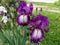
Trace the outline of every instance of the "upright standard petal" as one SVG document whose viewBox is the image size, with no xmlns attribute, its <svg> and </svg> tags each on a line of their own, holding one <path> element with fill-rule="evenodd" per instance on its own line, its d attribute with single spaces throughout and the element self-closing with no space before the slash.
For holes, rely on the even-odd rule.
<svg viewBox="0 0 60 45">
<path fill-rule="evenodd" d="M 32 15 L 34 14 L 32 14 L 33 10 L 33 4 L 31 2 L 29 6 L 30 10 L 29 14 Z"/>
<path fill-rule="evenodd" d="M 28 15 L 29 15 L 30 11 L 30 8 L 26 6 L 23 8 L 25 14 Z"/>
<path fill-rule="evenodd" d="M 44 35 L 45 34 L 41 31 L 43 30 L 36 29 L 32 31 L 30 35 L 30 38 L 32 42 L 37 43 L 43 39 Z"/>
<path fill-rule="evenodd" d="M 18 12 L 21 14 L 23 14 L 23 11 L 25 15 L 34 15 L 32 14 L 33 8 L 33 4 L 31 2 L 29 6 L 28 7 L 25 1 L 20 1 L 20 3 L 17 9 L 17 13 Z"/>
<path fill-rule="evenodd" d="M 46 26 L 50 25 L 49 24 L 49 21 L 47 17 L 40 14 L 41 15 L 38 15 L 34 17 L 33 18 L 30 22 L 30 25 L 34 27 L 35 28 L 41 29 L 42 30 L 46 30 Z"/>
<path fill-rule="evenodd" d="M 24 6 L 28 6 L 27 5 L 25 1 L 20 1 L 20 3 L 17 9 L 17 12 L 21 13 L 22 10 Z"/>
<path fill-rule="evenodd" d="M 31 2 L 29 6 L 31 11 L 33 11 L 33 4 Z"/>
</svg>

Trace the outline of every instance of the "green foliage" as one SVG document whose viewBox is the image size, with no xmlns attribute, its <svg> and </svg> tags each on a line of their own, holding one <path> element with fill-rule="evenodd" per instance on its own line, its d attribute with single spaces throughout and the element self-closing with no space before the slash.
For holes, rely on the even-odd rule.
<svg viewBox="0 0 60 45">
<path fill-rule="evenodd" d="M 60 0 L 58 2 L 57 0 L 54 4 L 58 6 L 60 6 Z"/>
<path fill-rule="evenodd" d="M 49 32 L 48 33 L 45 33 L 45 38 L 40 42 L 36 44 L 32 43 L 32 42 L 30 42 L 29 36 L 27 36 L 27 32 L 29 35 L 30 31 L 26 29 L 28 26 L 25 26 L 23 27 L 23 26 L 20 26 L 15 23 L 15 25 L 14 28 L 10 30 L 10 27 L 7 28 L 7 29 L 3 29 L 0 31 L 0 38 L 2 41 L 4 45 L 33 45 L 33 44 L 35 45 L 59 45 L 60 44 L 60 35 L 59 34 L 60 34 L 60 28 L 59 27 L 60 27 L 60 20 L 59 19 L 56 19 L 57 16 L 59 16 L 60 14 L 57 13 L 47 12 L 47 11 L 40 12 L 42 14 L 46 16 L 48 16 L 50 22 L 50 25 L 49 25 Z M 34 13 L 37 13 L 34 11 Z M 36 15 L 36 14 L 35 14 Z"/>
<path fill-rule="evenodd" d="M 60 45 L 60 19 L 59 21 L 60 16 L 59 18 L 60 14 L 58 13 L 54 13 L 45 11 L 39 12 L 39 10 L 37 14 L 34 10 L 33 14 L 34 12 L 34 15 L 37 15 L 39 13 L 48 17 L 50 22 L 49 28 L 49 32 L 48 33 L 44 33 L 45 35 L 44 39 L 40 42 L 36 44 L 32 43 L 30 40 L 28 35 L 30 34 L 30 30 L 25 29 L 30 26 L 29 25 L 27 26 L 23 26 L 25 27 L 17 25 L 16 20 L 15 19 L 18 14 L 17 14 L 15 9 L 14 12 L 11 10 L 10 9 L 9 5 L 7 10 L 11 12 L 9 13 L 13 13 L 11 14 L 12 17 L 10 18 L 12 18 L 10 23 L 9 21 L 6 25 L 0 22 L 0 23 L 3 27 L 4 28 L 0 30 L 0 45 Z M 7 4 L 10 4 L 8 2 L 10 1 L 7 1 Z M 0 19 L 2 17 L 0 14 Z M 16 7 L 13 8 L 16 9 Z M 3 2 L 3 4 L 4 4 L 4 3 Z M 57 18 L 56 19 L 56 17 L 57 17 Z M 12 24 L 11 25 L 11 23 L 12 23 Z M 14 26 L 11 26 L 12 25 Z"/>
<path fill-rule="evenodd" d="M 60 9 L 60 1 L 58 1 L 54 3 L 50 3 L 40 2 L 34 2 L 32 3 L 40 6 L 47 6 L 51 7 L 58 8 Z"/>
</svg>

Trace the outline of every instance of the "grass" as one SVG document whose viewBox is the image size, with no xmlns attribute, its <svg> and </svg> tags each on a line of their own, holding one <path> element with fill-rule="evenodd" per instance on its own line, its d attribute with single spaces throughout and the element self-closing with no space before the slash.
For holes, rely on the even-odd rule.
<svg viewBox="0 0 60 45">
<path fill-rule="evenodd" d="M 60 9 L 60 6 L 53 3 L 49 3 L 39 2 L 31 2 L 34 4 L 44 6 L 48 6 L 55 7 Z"/>
</svg>

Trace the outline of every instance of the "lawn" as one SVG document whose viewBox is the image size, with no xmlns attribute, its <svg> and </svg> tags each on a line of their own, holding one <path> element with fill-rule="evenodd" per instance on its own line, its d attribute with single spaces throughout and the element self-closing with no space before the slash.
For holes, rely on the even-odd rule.
<svg viewBox="0 0 60 45">
<path fill-rule="evenodd" d="M 0 31 L 0 45 L 3 45 L 1 44 L 6 45 L 13 45 L 11 44 L 16 45 L 23 45 L 27 44 L 25 45 L 60 45 L 60 18 L 59 20 L 60 16 L 59 18 L 60 14 L 56 13 L 49 12 L 45 11 L 39 13 L 46 16 L 47 16 L 50 22 L 49 27 L 48 25 L 49 29 L 49 32 L 47 33 L 45 33 L 45 35 L 44 39 L 40 42 L 36 44 L 30 42 L 30 39 L 28 37 L 30 31 L 25 28 L 29 26 L 24 26 L 24 27 L 17 25 L 15 21 L 14 20 L 15 26 L 12 28 L 7 26 L 8 24 L 6 26 L 4 25 L 6 28 L 6 30 L 4 27 L 4 29 Z M 37 13 L 34 11 L 33 13 L 36 15 Z M 21 31 L 21 29 L 22 29 L 22 30 Z M 24 33 L 24 31 L 25 31 L 25 32 Z M 25 43 L 25 44 L 24 44 L 24 43 Z"/>
<path fill-rule="evenodd" d="M 39 2 L 33 2 L 33 4 L 44 6 L 46 6 L 55 7 L 60 9 L 60 6 L 53 3 L 49 3 Z"/>
</svg>

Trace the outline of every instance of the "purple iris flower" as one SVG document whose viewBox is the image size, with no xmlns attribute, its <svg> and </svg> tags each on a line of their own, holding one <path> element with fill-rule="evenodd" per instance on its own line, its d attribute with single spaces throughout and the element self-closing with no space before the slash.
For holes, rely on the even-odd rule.
<svg viewBox="0 0 60 45">
<path fill-rule="evenodd" d="M 24 1 L 20 1 L 20 3 L 17 9 L 17 12 L 21 13 L 19 14 L 21 15 L 17 16 L 16 20 L 19 25 L 23 25 L 28 24 L 28 23 L 30 20 L 30 14 L 32 14 L 32 9 L 30 8 L 34 8 L 30 5 L 31 6 L 27 6 L 26 2 Z M 21 18 L 20 19 L 20 17 L 21 17 Z"/>
<path fill-rule="evenodd" d="M 17 13 L 18 11 L 21 15 L 24 11 L 24 14 L 30 15 L 28 14 L 32 15 L 33 8 L 33 4 L 31 2 L 30 6 L 27 6 L 27 5 L 25 1 L 20 1 L 20 3 L 17 9 Z"/>
<path fill-rule="evenodd" d="M 23 9 L 23 7 L 27 6 L 26 2 L 24 1 L 20 1 L 20 3 L 17 9 L 17 12 L 22 13 Z"/>
<path fill-rule="evenodd" d="M 33 18 L 30 22 L 30 25 L 35 28 L 41 29 L 42 30 L 46 30 L 44 31 L 48 32 L 48 28 L 47 27 L 49 24 L 48 17 L 44 16 L 40 14 L 34 17 Z"/>
<path fill-rule="evenodd" d="M 33 31 L 31 32 L 30 37 L 31 41 L 35 42 L 33 43 L 39 43 L 37 42 L 41 41 L 44 36 L 43 30 L 46 32 L 48 32 L 48 28 L 47 27 L 49 24 L 48 18 L 47 17 L 40 14 L 32 18 L 32 20 L 30 22 L 30 28 L 29 29 Z"/>
<path fill-rule="evenodd" d="M 23 25 L 23 26 L 28 24 L 30 22 L 28 21 L 29 19 L 28 15 L 20 15 L 16 17 L 16 21 L 18 24 L 19 25 Z"/>
</svg>

